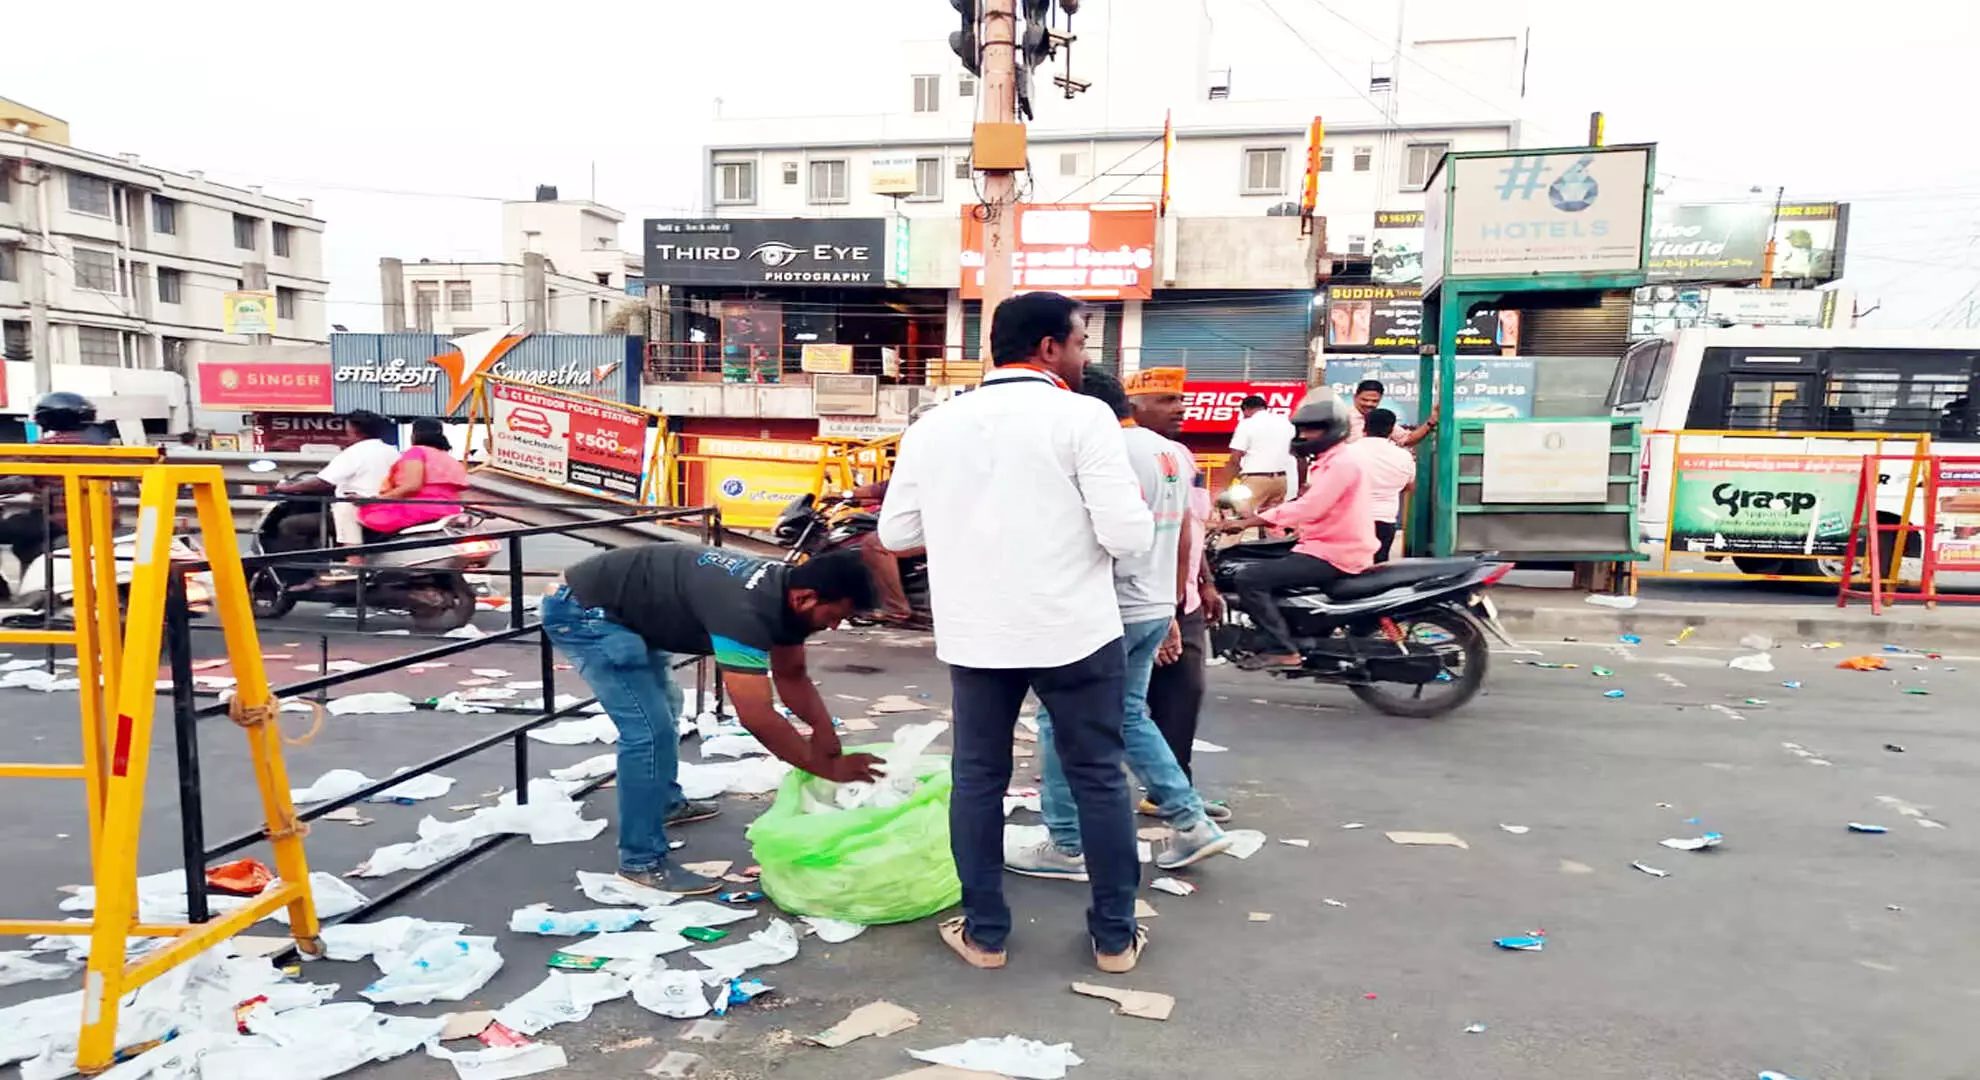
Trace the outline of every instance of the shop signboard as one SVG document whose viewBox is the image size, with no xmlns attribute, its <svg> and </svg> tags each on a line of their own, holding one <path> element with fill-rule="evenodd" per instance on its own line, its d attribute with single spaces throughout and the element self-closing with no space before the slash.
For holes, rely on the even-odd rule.
<svg viewBox="0 0 1980 1080">
<path fill-rule="evenodd" d="M 275 453 L 294 453 L 312 450 L 336 450 L 349 442 L 345 419 L 341 415 L 276 413 L 261 412 L 254 415 L 251 431 L 251 448 L 257 451 Z"/>
<path fill-rule="evenodd" d="M 1155 280 L 1156 207 L 1151 203 L 1100 203 L 1092 204 L 1020 204 L 1017 208 L 1017 243 L 1012 255 L 1013 292 L 1052 291 L 1083 300 L 1152 299 Z M 964 300 L 981 300 L 984 282 L 984 223 L 979 205 L 962 207 L 961 295 Z"/>
<path fill-rule="evenodd" d="M 1668 545 L 1672 551 L 1702 554 L 1843 556 L 1846 552 L 1862 466 L 1860 456 L 1681 453 L 1676 457 L 1675 496 L 1671 507 Z"/>
<path fill-rule="evenodd" d="M 491 439 L 490 467 L 551 486 L 630 500 L 640 499 L 647 460 L 647 412 L 504 381 L 487 382 Z"/>
<path fill-rule="evenodd" d="M 252 290 L 227 291 L 223 295 L 223 331 L 228 334 L 259 335 L 272 335 L 276 333 L 277 299 L 274 291 Z"/>
<path fill-rule="evenodd" d="M 699 501 L 720 509 L 725 528 L 768 529 L 791 501 L 803 495 L 815 493 L 822 479 L 823 444 L 786 442 L 702 436 L 692 438 L 692 455 L 701 459 L 691 465 L 701 476 Z"/>
<path fill-rule="evenodd" d="M 1632 293 L 1630 338 L 1638 340 L 1688 328 L 1730 326 L 1780 326 L 1825 327 L 1833 325 L 1838 294 L 1835 290 L 1737 288 L 1670 284 L 1641 285 Z"/>
<path fill-rule="evenodd" d="M 1423 303 L 1419 285 L 1329 285 L 1326 294 L 1326 345 L 1329 351 L 1419 353 L 1423 320 Z M 1497 352 L 1518 346 L 1518 312 L 1481 311 L 1472 315 L 1458 333 L 1459 353 Z"/>
<path fill-rule="evenodd" d="M 1653 210 L 1647 269 L 1650 281 L 1727 282 L 1759 281 L 1764 268 L 1766 245 L 1771 236 L 1776 246 L 1774 276 L 1779 281 L 1813 284 L 1836 280 L 1842 276 L 1850 205 L 1843 203 L 1783 203 L 1777 208 L 1771 200 L 1742 203 L 1658 205 Z"/>
<path fill-rule="evenodd" d="M 878 377 L 871 375 L 825 374 L 813 376 L 814 414 L 826 414 L 872 416 L 878 414 Z"/>
<path fill-rule="evenodd" d="M 1373 281 L 1383 284 L 1420 284 L 1423 278 L 1424 256 L 1424 212 L 1420 210 L 1408 211 L 1378 211 L 1375 216 L 1373 236 L 1370 252 L 1371 267 L 1370 276 Z"/>
<path fill-rule="evenodd" d="M 1522 419 L 1532 415 L 1535 375 L 1533 358 L 1491 358 L 1459 361 L 1454 391 L 1459 419 Z M 1327 357 L 1325 377 L 1327 389 L 1344 401 L 1351 400 L 1358 384 L 1371 378 L 1385 385 L 1381 406 L 1395 413 L 1400 424 L 1411 427 L 1420 420 L 1419 361 L 1415 358 Z"/>
<path fill-rule="evenodd" d="M 1980 462 L 1973 459 L 1948 460 L 1935 457 L 1932 462 L 1933 474 L 1930 486 L 1937 503 L 1934 509 L 1933 568 L 1963 572 L 1980 572 Z"/>
<path fill-rule="evenodd" d="M 1588 274 L 1640 272 L 1644 264 L 1651 152 L 1646 146 L 1447 156 L 1427 189 L 1426 211 L 1450 201 L 1446 212 L 1426 231 L 1442 236 L 1442 276 L 1458 278 L 1528 278 L 1545 274 Z"/>
<path fill-rule="evenodd" d="M 332 334 L 330 346 L 335 411 L 367 409 L 393 416 L 465 416 L 475 377 L 486 374 L 542 387 L 626 403 L 636 400 L 637 368 L 626 365 L 628 355 L 636 356 L 638 339 L 619 335 L 531 334 L 517 328 L 497 328 L 451 339 L 433 334 Z"/>
<path fill-rule="evenodd" d="M 811 285 L 816 284 L 858 287 L 885 286 L 886 226 L 885 218 L 776 219 L 728 218 L 720 219 L 646 219 L 644 278 L 649 284 L 711 286 Z"/>
<path fill-rule="evenodd" d="M 851 374 L 853 363 L 853 350 L 850 344 L 805 343 L 801 347 L 801 369 L 806 373 Z"/>
<path fill-rule="evenodd" d="M 869 162 L 869 189 L 870 193 L 894 196 L 913 195 L 917 189 L 917 159 L 911 155 L 874 156 Z"/>
<path fill-rule="evenodd" d="M 1305 383 L 1289 381 L 1205 381 L 1189 380 L 1185 387 L 1185 415 L 1182 431 L 1191 434 L 1231 433 L 1242 418 L 1240 406 L 1244 398 L 1255 395 L 1265 398 L 1267 411 L 1289 417 L 1308 389 Z"/>
<path fill-rule="evenodd" d="M 334 409 L 332 367 L 327 363 L 243 362 L 203 360 L 197 366 L 200 408 L 210 410 L 306 412 L 328 412 Z"/>
</svg>

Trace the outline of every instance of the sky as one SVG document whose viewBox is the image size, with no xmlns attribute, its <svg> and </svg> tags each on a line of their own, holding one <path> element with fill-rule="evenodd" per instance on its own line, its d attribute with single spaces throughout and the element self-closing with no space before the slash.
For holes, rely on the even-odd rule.
<svg viewBox="0 0 1980 1080">
<path fill-rule="evenodd" d="M 699 154 L 714 115 L 875 112 L 899 94 L 876 82 L 903 40 L 944 37 L 956 19 L 947 0 L 864 0 L 857 4 L 748 0 L 707 3 L 496 5 L 445 0 L 352 0 L 336 5 L 101 0 L 96 4 L 20 3 L 7 15 L 0 93 L 69 120 L 75 145 L 103 153 L 136 152 L 150 163 L 310 199 L 325 220 L 331 321 L 359 331 L 378 328 L 377 258 L 452 260 L 500 255 L 500 200 L 529 197 L 539 182 L 620 208 L 630 217 L 622 243 L 636 245 L 639 218 L 699 213 Z M 1404 60 L 1399 92 L 1473 105 L 1486 99 L 1520 114 L 1527 143 L 1579 143 L 1593 108 L 1606 112 L 1609 142 L 1656 142 L 1663 197 L 1686 201 L 1841 199 L 1853 203 L 1846 275 L 1870 326 L 1980 325 L 1980 150 L 1956 133 L 1972 94 L 1980 12 L 1964 0 L 1670 0 L 1645 6 L 1602 0 L 1197 0 L 1214 24 L 1213 67 L 1231 63 L 1237 95 L 1315 102 L 1338 99 L 1391 47 L 1400 3 L 1415 37 L 1469 34 L 1484 10 L 1498 27 L 1524 22 L 1530 57 L 1525 97 L 1476 88 L 1465 74 Z M 1088 0 L 1075 24 L 1082 49 L 1100 49 L 1108 25 L 1172 8 L 1175 0 Z"/>
</svg>

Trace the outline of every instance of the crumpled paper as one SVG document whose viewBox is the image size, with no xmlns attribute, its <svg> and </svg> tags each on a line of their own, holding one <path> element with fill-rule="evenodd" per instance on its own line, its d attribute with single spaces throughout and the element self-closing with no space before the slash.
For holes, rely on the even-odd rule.
<svg viewBox="0 0 1980 1080">
<path fill-rule="evenodd" d="M 460 1001 L 482 987 L 502 967 L 503 959 L 496 950 L 494 937 L 452 936 L 424 940 L 392 970 L 360 992 L 367 999 L 382 1004 L 424 1004 L 437 1000 Z"/>
<path fill-rule="evenodd" d="M 1010 1034 L 1000 1038 L 979 1038 L 930 1050 L 909 1050 L 911 1058 L 929 1063 L 1007 1076 L 1016 1080 L 1064 1080 L 1069 1067 L 1083 1064 L 1083 1060 L 1074 1053 L 1070 1043 L 1048 1044 Z"/>
<path fill-rule="evenodd" d="M 746 757 L 736 761 L 713 763 L 680 762 L 677 778 L 686 799 L 709 799 L 721 794 L 760 794 L 774 791 L 791 769 L 791 765 L 771 757 Z"/>
<path fill-rule="evenodd" d="M 779 919 L 771 922 L 768 928 L 753 934 L 745 941 L 709 949 L 696 950 L 690 954 L 722 979 L 734 979 L 754 968 L 784 963 L 795 958 L 799 952 L 798 935 L 789 922 Z"/>
<path fill-rule="evenodd" d="M 404 694 L 388 691 L 378 691 L 361 693 L 333 699 L 327 704 L 327 710 L 332 716 L 409 714 L 417 711 L 414 701 Z"/>
<path fill-rule="evenodd" d="M 631 983 L 631 995 L 637 1004 L 651 1012 L 674 1019 L 692 1019 L 706 1015 L 712 1008 L 699 973 L 666 969 L 663 964 L 634 977 Z"/>
<path fill-rule="evenodd" d="M 606 972 L 575 973 L 553 969 L 536 987 L 496 1011 L 495 1021 L 522 1035 L 532 1036 L 556 1024 L 582 1022 L 590 1016 L 595 1005 L 626 996 L 630 991 L 629 980 L 619 975 Z"/>
<path fill-rule="evenodd" d="M 576 745 L 594 742 L 611 744 L 617 742 L 619 732 L 610 717 L 602 713 L 571 719 L 529 730 L 528 737 L 533 740 L 556 745 Z"/>
<path fill-rule="evenodd" d="M 350 874 L 357 877 L 378 877 L 409 869 L 423 869 L 462 853 L 484 838 L 502 833 L 526 834 L 534 844 L 581 842 L 595 838 L 608 825 L 604 819 L 583 819 L 584 805 L 571 799 L 563 782 L 538 778 L 531 782 L 530 803 L 518 805 L 512 792 L 504 795 L 499 806 L 485 807 L 465 819 L 445 823 L 428 816 L 418 824 L 418 840 L 382 846 Z"/>
<path fill-rule="evenodd" d="M 630 881 L 615 874 L 584 871 L 576 871 L 577 889 L 593 902 L 610 905 L 637 906 L 643 908 L 652 908 L 673 903 L 680 898 L 678 894 L 667 892 Z"/>
<path fill-rule="evenodd" d="M 474 1051 L 452 1051 L 430 1040 L 425 1046 L 427 1055 L 453 1064 L 458 1080 L 512 1080 L 568 1067 L 567 1053 L 560 1046 L 544 1043 L 534 1043 L 512 1047 L 495 1047 Z"/>
</svg>

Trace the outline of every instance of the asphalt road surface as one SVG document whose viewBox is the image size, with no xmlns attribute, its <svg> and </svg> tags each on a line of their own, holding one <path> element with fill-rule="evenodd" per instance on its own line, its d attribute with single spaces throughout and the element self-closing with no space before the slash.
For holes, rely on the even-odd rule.
<svg viewBox="0 0 1980 1080">
<path fill-rule="evenodd" d="M 1073 1080 L 1330 1076 L 1408 1078 L 1750 1077 L 1767 1068 L 1804 1080 L 1970 1076 L 1980 948 L 1969 917 L 1980 865 L 1980 741 L 1955 707 L 1979 689 L 1980 657 L 1889 656 L 1889 672 L 1837 671 L 1836 660 L 1861 650 L 1805 650 L 1791 640 L 1772 653 L 1774 673 L 1728 669 L 1734 650 L 1598 642 L 1529 644 L 1533 652 L 1496 654 L 1485 695 L 1448 720 L 1411 722 L 1373 714 L 1342 691 L 1216 669 L 1203 737 L 1229 749 L 1197 756 L 1200 785 L 1272 839 L 1251 859 L 1218 858 L 1188 875 L 1202 887 L 1189 898 L 1143 890 L 1159 912 L 1144 965 L 1129 977 L 1097 977 L 1081 934 L 1082 886 L 1009 877 L 1017 921 L 1009 970 L 967 970 L 937 942 L 933 921 L 875 929 L 841 946 L 808 939 L 797 961 L 758 972 L 777 992 L 732 1012 L 723 1043 L 680 1044 L 682 1026 L 620 1001 L 542 1037 L 568 1049 L 570 1077 L 635 1076 L 670 1048 L 703 1053 L 702 1077 L 873 1080 L 915 1068 L 905 1051 L 1007 1033 L 1072 1045 L 1086 1061 Z M 467 922 L 498 937 L 508 964 L 472 1002 L 398 1010 L 420 1013 L 499 1006 L 536 984 L 556 940 L 506 934 L 508 912 L 534 902 L 575 905 L 574 870 L 611 870 L 613 831 L 590 843 L 537 847 L 514 841 L 399 904 L 394 913 Z M 57 884 L 83 876 L 80 801 L 36 781 L 0 786 L 0 826 L 10 863 L 0 894 L 8 914 L 51 913 Z M 423 714 L 345 718 L 288 756 L 298 785 L 337 765 L 377 775 L 460 742 L 499 718 Z M 889 635 L 835 634 L 822 642 L 812 665 L 842 716 L 862 707 L 830 695 L 905 693 L 939 711 L 949 698 L 946 680 L 925 644 Z M 454 795 L 416 807 L 369 806 L 370 827 L 319 824 L 309 841 L 313 866 L 341 873 L 378 845 L 410 838 L 416 820 L 514 782 L 505 750 L 443 770 L 458 780 Z M 221 719 L 203 730 L 209 831 L 221 836 L 254 820 L 237 733 Z M 14 758 L 60 759 L 73 752 L 74 719 L 63 698 L 0 690 Z M 918 1028 L 828 1051 L 801 1043 L 863 1003 L 885 999 L 920 1013 Z M 169 742 L 155 746 L 144 870 L 173 866 L 178 851 Z M 683 858 L 752 861 L 740 831 L 765 803 L 726 798 L 721 819 L 685 828 Z M 1075 979 L 1163 992 L 1178 999 L 1168 1022 L 1117 1017 L 1108 1003 L 1071 994 Z M 444 1064 L 414 1055 L 354 1074 L 382 1079 L 447 1076 Z M 318 963 L 305 976 L 356 991 L 375 974 L 370 965 Z M 535 649 L 503 646 L 471 661 L 532 678 Z M 418 697 L 452 687 L 457 668 L 380 682 Z M 1468 848 L 1396 845 L 1388 830 L 1453 832 Z M 602 749 L 532 746 L 535 775 Z M 387 655 L 406 641 L 340 638 L 338 656 Z M 1544 929 L 1544 952 L 1502 952 L 1492 939 Z M 1720 848 L 1692 854 L 1658 843 L 1721 832 Z M 8 1003 L 69 988 L 40 982 L 4 990 Z M 1849 832 L 1850 821 L 1887 826 L 1884 836 Z M 592 798 L 593 815 L 612 816 L 610 792 Z"/>
</svg>

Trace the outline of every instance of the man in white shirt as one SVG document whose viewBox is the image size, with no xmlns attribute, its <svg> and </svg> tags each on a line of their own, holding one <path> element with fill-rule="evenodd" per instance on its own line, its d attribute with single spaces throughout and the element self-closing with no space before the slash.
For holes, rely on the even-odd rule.
<svg viewBox="0 0 1980 1080">
<path fill-rule="evenodd" d="M 1238 456 L 1239 480 L 1251 491 L 1250 499 L 1238 507 L 1241 512 L 1256 514 L 1280 504 L 1295 491 L 1297 466 L 1290 447 L 1296 433 L 1287 417 L 1268 410 L 1264 396 L 1252 394 L 1239 403 L 1242 417 L 1233 432 L 1230 447 Z"/>
<path fill-rule="evenodd" d="M 937 408 L 904 433 L 879 523 L 880 541 L 892 550 L 926 547 L 937 655 L 951 667 L 955 715 L 951 839 L 965 915 L 942 924 L 942 939 L 975 968 L 1002 968 L 1012 918 L 1002 892 L 1004 797 L 1012 774 L 1012 742 L 1017 713 L 1028 689 L 1055 713 L 1054 742 L 1075 800 L 1093 897 L 1087 921 L 1098 966 L 1109 973 L 1131 971 L 1146 939 L 1132 915 L 1139 870 L 1131 806 L 1121 767 L 1124 751 L 1125 655 L 1113 576 L 1114 559 L 1138 556 L 1154 543 L 1154 519 L 1141 497 L 1116 420 L 1105 404 L 1072 392 L 1085 364 L 1085 322 L 1077 302 L 1055 293 L 1032 293 L 1004 301 L 992 316 L 992 369 L 978 388 Z"/>
<path fill-rule="evenodd" d="M 1388 561 L 1392 544 L 1397 531 L 1402 493 L 1413 489 L 1416 472 L 1416 461 L 1412 453 L 1393 440 L 1397 417 L 1392 411 L 1377 408 L 1364 415 L 1365 438 L 1352 442 L 1349 447 L 1361 464 L 1374 518 L 1374 528 L 1378 546 L 1374 559 L 1377 564 Z"/>
<path fill-rule="evenodd" d="M 365 498 L 378 496 L 401 452 L 390 443 L 397 435 L 397 425 L 387 418 L 367 410 L 358 410 L 345 417 L 347 436 L 352 441 L 312 477 L 275 485 L 276 493 L 298 495 L 334 495 L 340 498 Z M 321 514 L 290 514 L 279 525 L 282 534 L 297 550 L 320 547 L 326 535 L 333 535 L 336 544 L 355 545 L 363 543 L 362 527 L 357 518 L 355 504 L 340 502 L 329 505 L 335 530 L 326 530 Z"/>
</svg>

